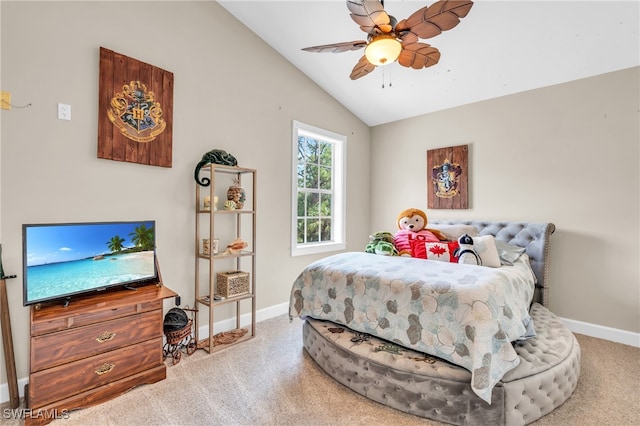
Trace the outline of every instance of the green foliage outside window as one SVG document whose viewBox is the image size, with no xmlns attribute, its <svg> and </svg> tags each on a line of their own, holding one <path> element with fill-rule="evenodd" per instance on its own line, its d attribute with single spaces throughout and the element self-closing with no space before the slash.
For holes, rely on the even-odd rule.
<svg viewBox="0 0 640 426">
<path fill-rule="evenodd" d="M 298 188 L 297 201 L 297 240 L 298 244 L 332 241 L 331 227 L 332 221 L 332 198 L 333 148 L 332 144 L 307 137 L 298 136 L 297 183 Z"/>
</svg>

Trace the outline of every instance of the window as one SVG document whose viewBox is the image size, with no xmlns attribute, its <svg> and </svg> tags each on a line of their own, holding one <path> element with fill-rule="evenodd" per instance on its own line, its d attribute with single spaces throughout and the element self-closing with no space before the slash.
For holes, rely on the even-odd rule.
<svg viewBox="0 0 640 426">
<path fill-rule="evenodd" d="M 293 121 L 293 174 L 292 209 L 292 239 L 291 252 L 292 256 L 340 250 L 345 249 L 345 178 L 344 174 L 346 143 L 346 137 L 295 121 Z"/>
</svg>

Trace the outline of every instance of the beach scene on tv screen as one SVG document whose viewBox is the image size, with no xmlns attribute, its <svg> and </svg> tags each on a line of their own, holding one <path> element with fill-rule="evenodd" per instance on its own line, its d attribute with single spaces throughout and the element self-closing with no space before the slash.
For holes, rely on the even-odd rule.
<svg viewBox="0 0 640 426">
<path fill-rule="evenodd" d="M 140 281 L 155 277 L 154 247 L 155 241 L 153 222 L 137 222 L 135 223 L 116 223 L 27 226 L 26 233 L 26 259 L 27 301 L 39 301 L 106 287 Z"/>
</svg>

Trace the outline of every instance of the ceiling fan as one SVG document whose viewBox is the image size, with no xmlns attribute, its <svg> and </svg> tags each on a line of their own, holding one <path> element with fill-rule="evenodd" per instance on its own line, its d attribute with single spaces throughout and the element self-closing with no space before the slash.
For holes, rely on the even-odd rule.
<svg viewBox="0 0 640 426">
<path fill-rule="evenodd" d="M 419 9 L 408 18 L 398 22 L 394 17 L 387 14 L 384 9 L 384 0 L 347 0 L 347 6 L 353 19 L 368 36 L 366 41 L 361 40 L 308 47 L 301 50 L 312 52 L 327 52 L 338 53 L 365 48 L 365 52 L 351 72 L 350 79 L 355 80 L 368 74 L 377 67 L 398 61 L 400 65 L 417 69 L 425 68 L 435 65 L 440 60 L 440 52 L 435 47 L 417 40 L 435 37 L 442 32 L 453 28 L 467 15 L 474 2 L 467 0 L 441 0 L 431 5 Z"/>
</svg>

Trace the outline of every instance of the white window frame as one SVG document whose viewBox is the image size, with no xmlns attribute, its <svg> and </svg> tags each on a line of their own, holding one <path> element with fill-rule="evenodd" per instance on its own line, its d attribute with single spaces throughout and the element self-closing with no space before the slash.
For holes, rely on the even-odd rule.
<svg viewBox="0 0 640 426">
<path fill-rule="evenodd" d="M 291 221 L 291 256 L 297 256 L 342 250 L 346 249 L 346 210 L 345 206 L 346 192 L 346 136 L 335 133 L 300 122 L 293 120 L 292 131 L 292 197 L 291 210 L 292 214 Z M 299 136 L 311 137 L 333 145 L 332 189 L 332 234 L 331 241 L 297 244 L 297 222 L 298 214 L 297 210 L 298 190 L 297 170 L 298 140 Z"/>
</svg>

